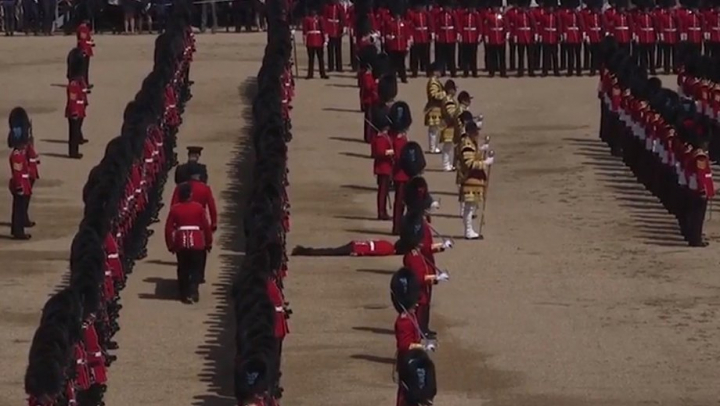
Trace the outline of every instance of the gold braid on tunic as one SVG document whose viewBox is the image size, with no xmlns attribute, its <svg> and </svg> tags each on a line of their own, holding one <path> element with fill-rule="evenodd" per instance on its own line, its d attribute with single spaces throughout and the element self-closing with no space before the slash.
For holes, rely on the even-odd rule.
<svg viewBox="0 0 720 406">
<path fill-rule="evenodd" d="M 452 143 L 454 138 L 455 129 L 457 120 L 458 105 L 454 98 L 449 95 L 447 95 L 444 101 L 442 110 L 443 126 L 440 137 L 440 143 Z"/>
<path fill-rule="evenodd" d="M 488 167 L 484 162 L 483 158 L 484 154 L 479 148 L 475 140 L 470 136 L 467 135 L 462 138 L 460 147 L 461 157 L 458 168 L 458 178 L 460 187 L 459 200 L 463 202 L 480 203 L 483 201 L 487 178 L 487 171 Z"/>
<path fill-rule="evenodd" d="M 427 95 L 427 102 L 424 110 L 425 114 L 425 126 L 432 127 L 436 127 L 442 125 L 442 110 L 443 102 L 446 97 L 446 93 L 442 84 L 438 78 L 433 77 L 428 80 L 426 89 Z"/>
</svg>

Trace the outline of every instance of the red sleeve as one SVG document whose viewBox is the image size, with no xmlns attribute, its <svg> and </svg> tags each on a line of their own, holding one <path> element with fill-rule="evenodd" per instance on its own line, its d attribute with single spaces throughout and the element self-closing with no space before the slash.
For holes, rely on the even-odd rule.
<svg viewBox="0 0 720 406">
<path fill-rule="evenodd" d="M 201 221 L 201 226 L 204 233 L 205 239 L 205 247 L 207 248 L 212 246 L 213 240 L 213 233 L 204 210 L 201 205 L 202 212 Z"/>
<path fill-rule="evenodd" d="M 174 246 L 173 234 L 175 229 L 175 225 L 176 221 L 175 216 L 175 211 L 171 209 L 168 214 L 168 217 L 166 221 L 165 228 L 165 239 L 168 250 L 172 250 Z"/>
<path fill-rule="evenodd" d="M 210 216 L 210 224 L 213 231 L 217 228 L 217 213 L 215 200 L 211 189 L 208 185 L 207 189 L 208 199 L 207 197 L 208 208 Z"/>
<path fill-rule="evenodd" d="M 385 152 L 384 148 L 381 152 L 382 144 L 381 146 L 382 137 L 378 136 L 377 136 L 373 138 L 371 145 L 372 157 L 375 158 L 381 158 L 385 156 Z"/>
</svg>

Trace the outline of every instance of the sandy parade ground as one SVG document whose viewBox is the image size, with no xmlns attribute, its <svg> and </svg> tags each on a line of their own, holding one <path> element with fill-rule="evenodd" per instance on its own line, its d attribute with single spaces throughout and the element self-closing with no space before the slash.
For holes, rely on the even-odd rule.
<svg viewBox="0 0 720 406">
<path fill-rule="evenodd" d="M 432 220 L 436 229 L 455 238 L 456 247 L 438 257 L 440 266 L 449 270 L 452 279 L 434 290 L 431 325 L 439 332 L 437 405 L 454 406 L 678 405 L 699 406 L 720 404 L 717 390 L 720 356 L 720 275 L 715 271 L 720 257 L 720 215 L 716 212 L 705 228 L 712 245 L 705 249 L 686 248 L 673 219 L 598 139 L 597 78 L 457 79 L 458 87 L 474 95 L 473 110 L 482 112 L 496 157 L 492 171 L 483 241 L 464 241 L 453 175 L 441 172 L 439 156 L 428 156 L 427 178 L 434 196 L 441 199 L 441 208 Z M 200 304 L 187 306 L 175 301 L 175 260 L 165 249 L 160 223 L 150 241 L 148 258 L 138 263 L 122 295 L 118 358 L 110 370 L 107 405 L 156 405 L 233 406 L 232 380 L 234 344 L 227 290 L 235 269 L 226 265 L 239 251 L 229 232 L 243 203 L 251 168 L 244 87 L 258 71 L 266 39 L 262 34 L 199 35 L 191 76 L 195 83 L 179 134 L 181 158 L 187 145 L 203 145 L 203 156 L 220 210 L 219 241 L 208 260 L 208 283 L 202 286 Z M 29 242 L 9 240 L 10 195 L 0 201 L 3 220 L 0 239 L 0 354 L 4 367 L 0 379 L 0 406 L 24 404 L 23 377 L 29 345 L 44 301 L 64 280 L 70 243 L 82 215 L 81 190 L 90 168 L 98 162 L 108 141 L 119 133 L 124 108 L 151 69 L 154 36 L 99 36 L 89 75 L 94 86 L 84 130 L 91 143 L 82 146 L 83 160 L 66 160 L 67 123 L 63 116 L 65 91 L 52 85 L 65 83 L 65 56 L 74 43 L 74 37 L 26 38 L 0 39 L 0 113 L 5 116 L 17 104 L 29 110 L 42 163 L 30 213 L 37 225 Z M 283 405 L 393 405 L 396 387 L 392 381 L 394 312 L 389 300 L 389 277 L 401 264 L 400 257 L 377 258 L 291 258 L 286 294 L 294 310 L 283 351 Z M 326 80 L 298 80 L 292 116 L 294 140 L 289 144 L 292 220 L 289 245 L 338 246 L 354 239 L 390 239 L 390 223 L 375 220 L 375 188 L 368 145 L 361 141 L 362 120 L 354 75 L 347 71 Z M 426 145 L 421 109 L 425 102 L 425 78 L 401 85 L 398 98 L 411 104 L 415 122 L 409 136 Z M 227 170 L 234 159 L 247 164 L 247 173 Z M 299 50 L 301 68 L 306 65 L 304 48 Z"/>
</svg>

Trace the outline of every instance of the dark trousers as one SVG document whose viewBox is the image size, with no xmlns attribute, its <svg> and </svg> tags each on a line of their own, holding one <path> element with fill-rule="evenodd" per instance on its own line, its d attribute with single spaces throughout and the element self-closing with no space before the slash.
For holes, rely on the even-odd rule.
<svg viewBox="0 0 720 406">
<path fill-rule="evenodd" d="M 392 235 L 399 235 L 401 229 L 402 219 L 404 215 L 405 209 L 404 199 L 405 197 L 405 188 L 406 182 L 395 182 L 395 192 L 393 206 L 393 222 Z"/>
<path fill-rule="evenodd" d="M 455 77 L 457 75 L 456 58 L 456 43 L 435 43 L 437 55 L 436 56 L 436 61 L 440 62 L 442 66 L 442 75 L 444 76 L 446 73 L 446 68 L 449 69 L 451 77 Z"/>
<path fill-rule="evenodd" d="M 517 65 L 516 63 L 517 47 L 517 43 L 514 41 L 510 41 L 509 44 L 509 68 L 512 72 L 513 71 L 515 70 Z"/>
<path fill-rule="evenodd" d="M 39 19 L 39 15 L 38 4 L 31 0 L 25 0 L 22 2 L 23 18 L 23 31 L 26 33 L 32 32 L 36 34 L 38 33 L 40 24 Z"/>
<path fill-rule="evenodd" d="M 532 64 L 533 70 L 538 70 L 542 67 L 541 66 L 542 44 L 538 43 L 534 43 L 530 45 L 529 45 L 532 51 L 529 53 L 532 55 L 533 61 L 532 59 Z"/>
<path fill-rule="evenodd" d="M 567 52 L 568 44 L 563 42 L 559 44 L 560 56 L 560 61 L 559 69 L 564 71 L 567 67 Z"/>
<path fill-rule="evenodd" d="M 649 71 L 651 75 L 656 75 L 655 60 L 655 44 L 636 44 L 635 46 L 638 63 L 641 68 L 646 71 L 650 70 Z"/>
<path fill-rule="evenodd" d="M 84 61 L 83 68 L 83 75 L 87 84 L 90 84 L 89 77 L 89 76 L 90 56 L 84 56 L 83 61 Z"/>
<path fill-rule="evenodd" d="M 405 64 L 406 56 L 406 52 L 400 51 L 387 51 L 392 64 L 394 70 L 397 74 L 400 79 L 403 83 L 407 82 L 406 66 Z"/>
<path fill-rule="evenodd" d="M 586 43 L 585 46 L 586 49 L 589 49 L 590 59 L 589 63 L 590 63 L 589 67 L 591 75 L 595 75 L 598 70 L 599 70 L 600 66 L 600 43 Z"/>
<path fill-rule="evenodd" d="M 387 201 L 389 193 L 390 183 L 390 175 L 377 175 L 377 182 L 378 188 L 376 200 L 377 206 L 377 210 L 378 218 L 384 218 L 389 217 L 388 212 Z"/>
<path fill-rule="evenodd" d="M 201 264 L 198 277 L 198 283 L 204 283 L 205 281 L 205 274 L 207 258 L 207 251 L 203 250 L 201 253 Z"/>
<path fill-rule="evenodd" d="M 28 214 L 29 196 L 13 193 L 12 211 L 11 220 L 11 232 L 12 236 L 19 237 L 25 235 L 25 230 Z"/>
<path fill-rule="evenodd" d="M 677 71 L 677 44 L 660 43 L 658 48 L 661 54 L 662 58 L 662 66 L 664 74 L 668 74 L 672 71 Z"/>
<path fill-rule="evenodd" d="M 706 45 L 706 54 L 711 57 L 716 58 L 720 57 L 720 42 L 707 42 Z"/>
<path fill-rule="evenodd" d="M 83 118 L 68 118 L 69 136 L 68 140 L 68 144 L 69 148 L 68 153 L 69 156 L 74 157 L 79 154 L 79 147 L 82 141 L 83 137 L 82 130 Z"/>
<path fill-rule="evenodd" d="M 353 72 L 357 71 L 358 67 L 358 62 L 356 53 L 355 38 L 351 36 L 350 41 L 350 63 L 351 69 Z"/>
<path fill-rule="evenodd" d="M 5 32 L 6 36 L 13 35 L 16 28 L 16 11 L 15 4 L 11 3 L 7 3 L 3 2 L 2 4 L 4 15 Z"/>
<path fill-rule="evenodd" d="M 571 44 L 567 43 L 569 44 L 565 44 L 565 51 L 567 63 L 567 76 L 571 76 L 575 74 L 580 77 L 582 73 L 581 56 L 581 44 Z"/>
<path fill-rule="evenodd" d="M 506 44 L 489 44 L 487 48 L 488 48 L 488 67 L 489 75 L 493 76 L 499 71 L 501 76 L 506 76 Z"/>
<path fill-rule="evenodd" d="M 523 76 L 525 72 L 525 64 L 527 59 L 528 67 L 529 71 L 531 75 L 534 75 L 533 57 L 532 53 L 534 45 L 530 44 L 516 43 L 517 61 L 517 76 Z"/>
<path fill-rule="evenodd" d="M 41 0 L 42 15 L 42 31 L 47 35 L 52 34 L 54 27 L 55 13 L 57 2 L 56 0 Z"/>
<path fill-rule="evenodd" d="M 554 75 L 559 77 L 558 54 L 558 44 L 551 44 L 543 43 L 542 46 L 542 75 L 546 76 L 551 69 L 552 69 Z"/>
<path fill-rule="evenodd" d="M 474 77 L 478 77 L 478 64 L 477 60 L 478 44 L 474 43 L 462 43 L 458 46 L 460 47 L 460 67 L 463 71 L 463 75 L 467 77 L 470 71 Z"/>
<path fill-rule="evenodd" d="M 411 47 L 410 54 L 410 70 L 413 77 L 417 77 L 419 71 L 425 72 L 429 77 L 429 72 L 427 72 L 430 64 L 430 43 L 420 44 L 416 43 Z"/>
<path fill-rule="evenodd" d="M 200 273 L 203 263 L 203 258 L 205 254 L 205 250 L 195 249 L 183 249 L 176 252 L 177 264 L 178 289 L 181 297 L 186 298 L 198 293 L 198 286 Z"/>
<path fill-rule="evenodd" d="M 329 38 L 327 47 L 328 55 L 328 72 L 336 71 L 338 72 L 342 72 L 342 38 L 340 37 L 338 38 Z"/>
<path fill-rule="evenodd" d="M 586 41 L 583 45 L 583 70 L 589 70 L 590 68 L 590 44 Z"/>
<path fill-rule="evenodd" d="M 425 335 L 429 330 L 430 311 L 430 307 L 429 303 L 427 304 L 419 304 L 416 309 L 416 315 L 418 326 Z"/>
<path fill-rule="evenodd" d="M 324 53 L 322 45 L 321 47 L 307 47 L 308 58 L 309 62 L 308 74 L 308 78 L 314 78 L 314 72 L 315 58 L 317 57 L 318 61 L 318 65 L 321 78 L 326 76 L 324 61 Z"/>
<path fill-rule="evenodd" d="M 686 222 L 687 232 L 686 236 L 689 244 L 694 245 L 700 244 L 703 240 L 702 233 L 707 207 L 707 200 L 697 195 L 693 195 L 688 203 Z"/>
</svg>

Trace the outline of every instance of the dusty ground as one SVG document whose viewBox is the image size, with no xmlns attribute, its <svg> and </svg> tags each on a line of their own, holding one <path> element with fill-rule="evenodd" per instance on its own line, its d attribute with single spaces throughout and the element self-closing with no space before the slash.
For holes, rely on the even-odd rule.
<svg viewBox="0 0 720 406">
<path fill-rule="evenodd" d="M 715 272 L 720 234 L 717 215 L 706 227 L 714 246 L 699 251 L 683 247 L 672 220 L 597 140 L 596 79 L 457 80 L 459 87 L 476 96 L 474 109 L 483 112 L 497 157 L 493 171 L 484 242 L 457 240 L 457 248 L 439 257 L 439 263 L 450 270 L 453 279 L 435 290 L 432 323 L 441 336 L 436 356 L 440 389 L 436 404 L 457 406 L 485 404 L 526 406 L 605 405 L 717 405 L 720 276 Z M 200 144 L 206 148 L 203 154 L 221 211 L 220 241 L 208 262 L 209 283 L 203 287 L 201 304 L 189 308 L 173 300 L 173 262 L 158 234 L 151 238 L 148 259 L 138 264 L 123 295 L 119 359 L 111 368 L 108 404 L 232 406 L 232 335 L 226 300 L 228 277 L 234 273 L 227 260 L 240 253 L 230 222 L 236 215 L 247 183 L 248 151 L 243 130 L 245 101 L 239 87 L 257 71 L 265 40 L 262 35 L 200 35 L 192 76 L 196 82 L 180 133 L 181 145 Z M 64 91 L 49 84 L 63 82 L 65 54 L 73 38 L 20 38 L 0 42 L 0 64 L 4 87 L 0 95 L 1 115 L 22 103 L 31 113 L 43 163 L 31 214 L 39 224 L 30 243 L 1 240 L 0 353 L 5 373 L 0 376 L 0 406 L 23 403 L 22 379 L 30 339 L 46 296 L 62 282 L 69 243 L 80 217 L 80 190 L 90 167 L 98 161 L 108 140 L 119 131 L 122 111 L 151 67 L 152 37 L 100 37 L 90 71 L 95 86 L 85 130 L 92 143 L 84 146 L 85 160 L 65 160 Z M 367 259 L 340 258 L 292 259 L 287 294 L 294 310 L 284 358 L 285 405 L 391 405 L 396 394 L 391 378 L 394 341 L 392 334 L 393 312 L 389 304 L 389 275 L 401 264 L 398 257 Z M 389 224 L 375 221 L 373 183 L 367 145 L 359 142 L 362 125 L 353 78 L 347 72 L 328 81 L 298 81 L 291 160 L 292 231 L 289 244 L 340 245 L 354 238 L 388 238 Z M 440 157 L 430 157 L 427 178 L 443 206 L 433 223 L 442 232 L 458 237 L 462 233 L 452 176 L 438 171 Z M 425 129 L 419 125 L 425 84 L 421 79 L 400 87 L 400 98 L 410 102 L 417 122 L 410 136 L 425 144 Z M 227 164 L 237 159 L 247 170 L 229 175 Z M 0 209 L 9 219 L 9 200 L 0 198 Z"/>
</svg>

